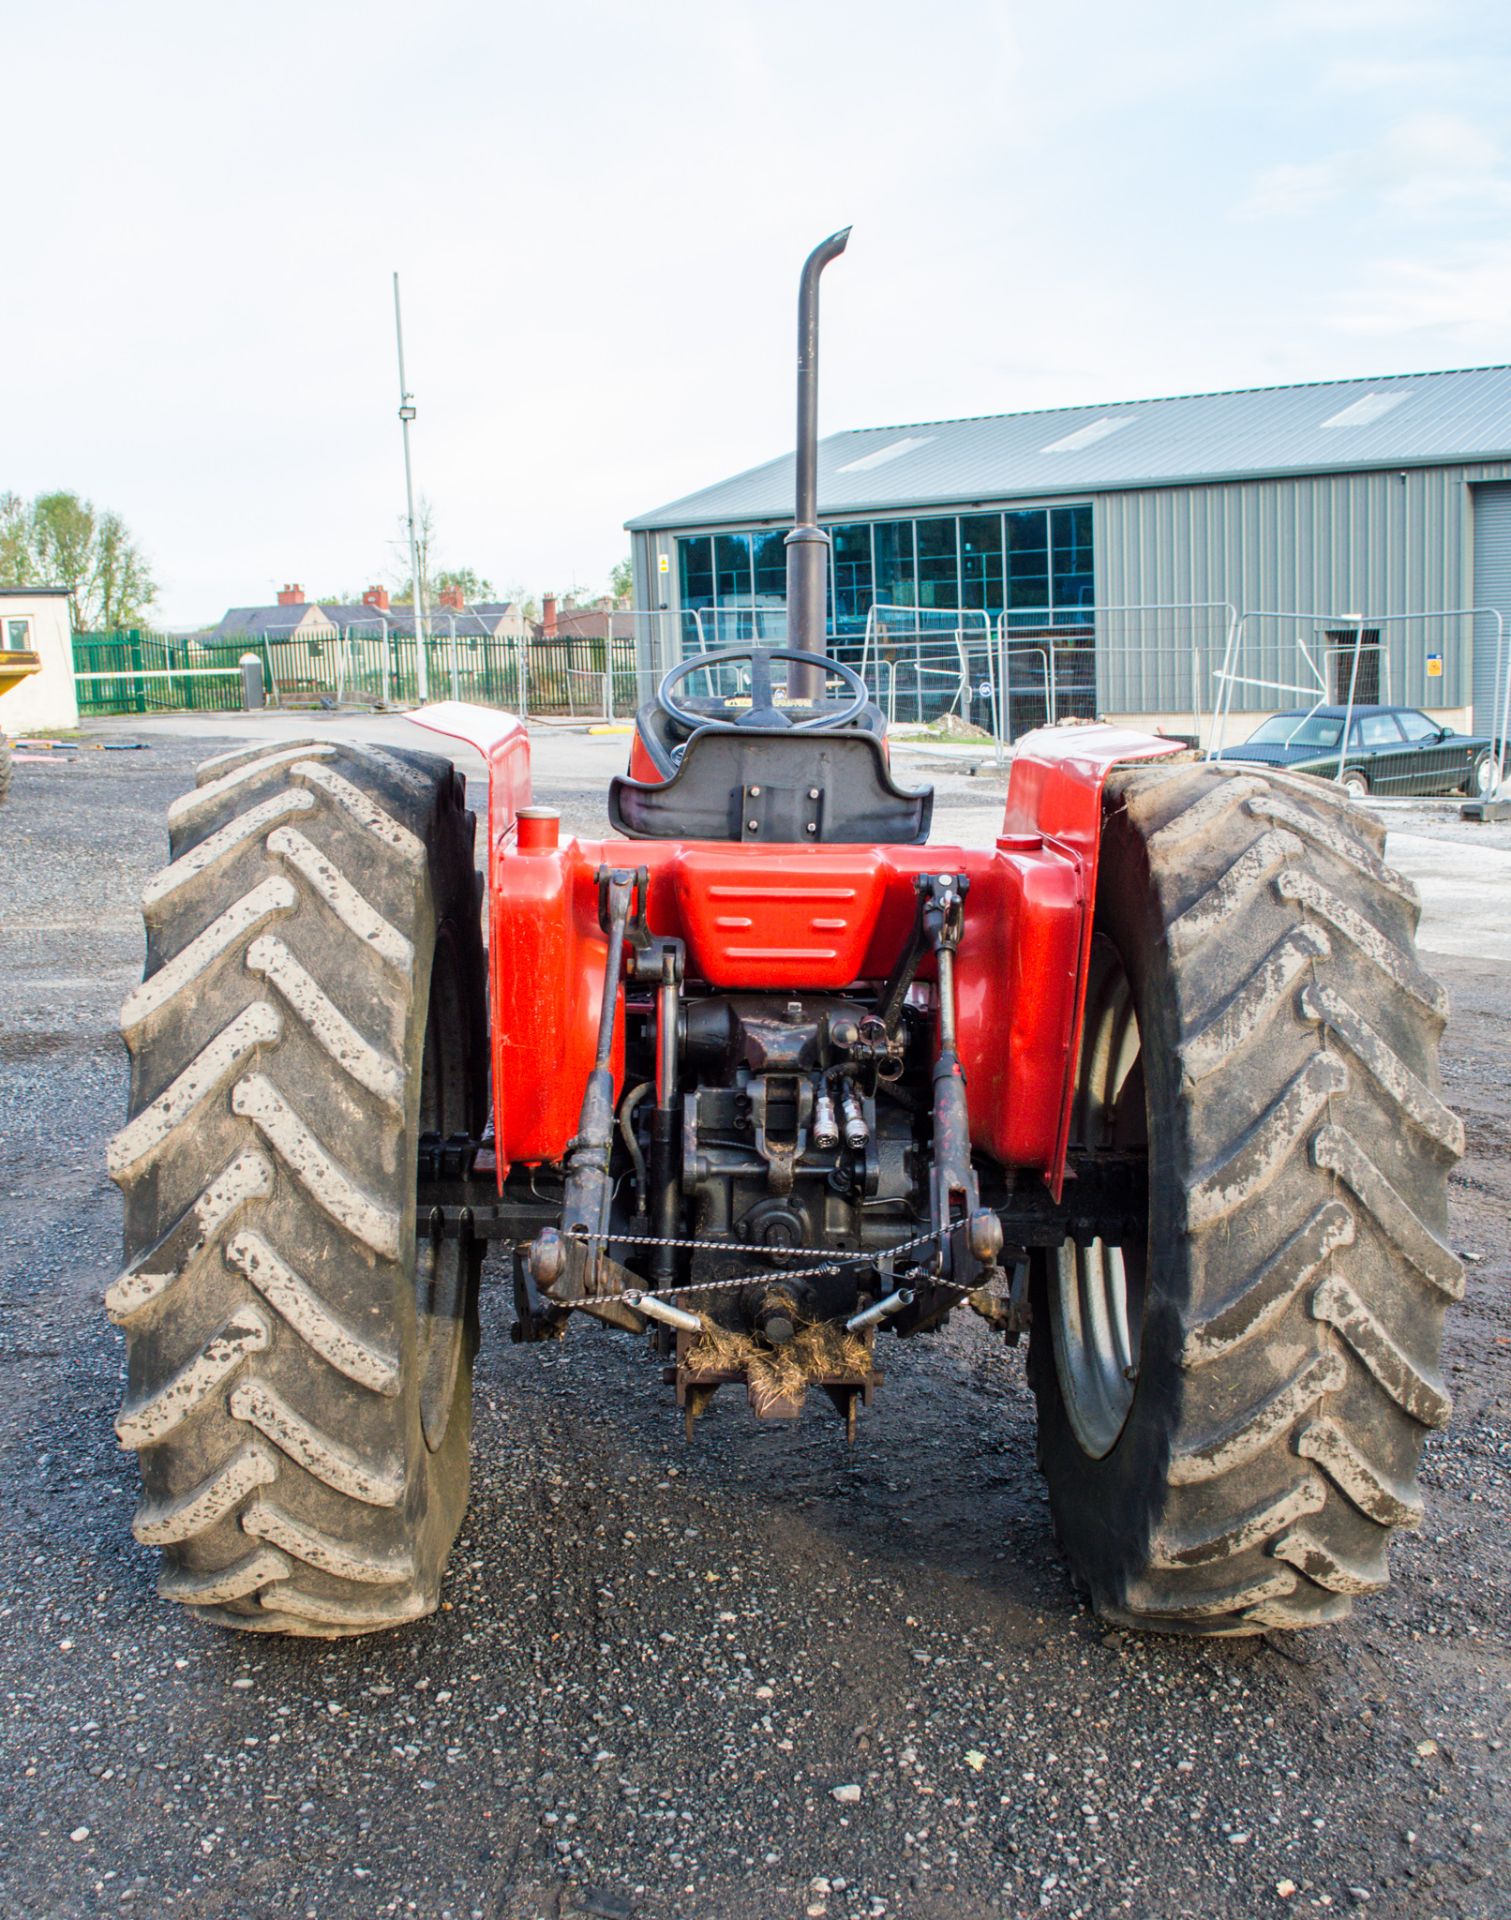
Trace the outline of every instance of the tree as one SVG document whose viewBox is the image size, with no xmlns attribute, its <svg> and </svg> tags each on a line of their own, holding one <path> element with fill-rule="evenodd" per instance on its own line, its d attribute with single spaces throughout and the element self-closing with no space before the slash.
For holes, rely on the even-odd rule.
<svg viewBox="0 0 1511 1920">
<path fill-rule="evenodd" d="M 8 492 L 0 495 L 0 586 L 22 586 L 35 584 L 31 548 L 31 518 L 29 506 L 19 495 Z"/>
<path fill-rule="evenodd" d="M 627 607 L 632 601 L 634 592 L 633 560 L 631 556 L 626 556 L 612 568 L 610 576 L 611 590 L 616 603 Z"/>
<path fill-rule="evenodd" d="M 96 536 L 94 574 L 99 626 L 106 631 L 140 624 L 157 591 L 145 558 L 134 543 L 121 517 L 111 511 L 100 516 Z"/>
<path fill-rule="evenodd" d="M 460 588 L 465 603 L 492 600 L 495 596 L 495 590 L 491 582 L 469 567 L 455 569 L 445 569 L 425 575 L 426 607 L 432 611 L 439 603 L 442 592 L 452 588 Z M 396 603 L 413 604 L 413 582 L 407 577 L 394 591 L 393 597 Z"/>
<path fill-rule="evenodd" d="M 414 516 L 414 544 L 418 554 L 418 566 L 427 610 L 434 600 L 431 561 L 435 538 L 435 509 L 429 497 L 421 492 Z M 396 566 L 389 574 L 395 603 L 413 604 L 415 598 L 408 516 L 400 516 L 398 522 L 398 538 L 394 544 Z"/>
<path fill-rule="evenodd" d="M 143 623 L 157 590 L 148 563 L 118 513 L 102 511 L 73 492 L 57 491 L 38 495 L 29 505 L 11 492 L 0 497 L 0 585 L 61 585 L 69 590 L 71 624 L 75 631 L 108 630 Z"/>
<path fill-rule="evenodd" d="M 470 566 L 436 569 L 431 562 L 436 548 L 436 517 L 433 503 L 428 496 L 421 494 L 415 512 L 415 541 L 425 606 L 430 613 L 439 605 L 441 593 L 449 589 L 460 589 L 464 602 L 469 604 L 496 598 L 493 583 Z M 401 516 L 395 550 L 400 566 L 390 574 L 393 603 L 413 606 L 414 601 L 414 581 L 409 563 L 410 555 L 407 517 Z"/>
</svg>

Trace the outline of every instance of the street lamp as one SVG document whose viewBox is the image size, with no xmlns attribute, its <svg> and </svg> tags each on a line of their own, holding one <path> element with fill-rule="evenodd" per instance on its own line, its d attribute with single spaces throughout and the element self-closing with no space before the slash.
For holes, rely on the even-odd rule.
<svg viewBox="0 0 1511 1920">
<path fill-rule="evenodd" d="M 408 533 L 410 554 L 417 664 L 418 695 L 422 704 L 429 700 L 426 620 L 414 504 L 409 427 L 417 415 L 414 400 L 406 385 L 403 350 L 399 276 L 396 270 L 393 276 L 396 335 L 400 389 L 399 418 L 402 424 Z"/>
</svg>

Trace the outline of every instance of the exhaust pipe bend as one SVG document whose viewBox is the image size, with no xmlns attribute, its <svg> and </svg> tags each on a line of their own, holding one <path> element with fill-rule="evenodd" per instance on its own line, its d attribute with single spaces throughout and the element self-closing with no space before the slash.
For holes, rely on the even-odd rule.
<svg viewBox="0 0 1511 1920">
<path fill-rule="evenodd" d="M 810 253 L 802 270 L 799 296 L 795 524 L 785 539 L 788 647 L 822 656 L 826 653 L 828 554 L 830 537 L 817 525 L 818 365 L 819 278 L 825 266 L 845 250 L 851 229 L 847 227 L 826 239 Z M 815 702 L 823 698 L 824 679 L 820 667 L 789 667 L 789 696 L 798 701 Z"/>
</svg>

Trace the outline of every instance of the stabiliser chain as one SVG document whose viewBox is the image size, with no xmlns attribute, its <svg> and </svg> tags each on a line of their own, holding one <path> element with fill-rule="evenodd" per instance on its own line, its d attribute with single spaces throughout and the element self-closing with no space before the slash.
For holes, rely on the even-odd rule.
<svg viewBox="0 0 1511 1920">
<path fill-rule="evenodd" d="M 728 1241 L 679 1237 L 674 1160 L 679 1101 L 676 1039 L 685 960 L 682 941 L 654 936 L 647 925 L 648 870 L 602 867 L 596 875 L 606 951 L 594 1064 L 587 1078 L 577 1132 L 567 1146 L 560 1207 L 536 1192 L 483 1202 L 474 1183 L 496 1168 L 491 1151 L 460 1137 L 422 1142 L 417 1232 L 433 1239 L 514 1239 L 517 1288 L 525 1324 L 559 1320 L 574 1308 L 632 1332 L 676 1310 L 649 1305 L 676 1295 L 735 1290 L 771 1282 L 769 1268 L 715 1280 L 675 1280 L 679 1252 L 730 1254 Z M 1067 1199 L 1056 1206 L 1042 1187 L 1009 1187 L 985 1204 L 972 1158 L 964 1073 L 957 1053 L 954 966 L 965 923 L 966 874 L 938 873 L 916 876 L 917 912 L 912 933 L 882 993 L 880 1021 L 887 1030 L 897 1023 L 922 957 L 932 955 L 937 979 L 937 1050 L 933 1070 L 929 1227 L 890 1248 L 859 1251 L 791 1250 L 779 1273 L 787 1280 L 807 1280 L 865 1265 L 894 1280 L 898 1255 L 932 1246 L 934 1256 L 908 1270 L 909 1331 L 937 1324 L 964 1298 L 1012 1337 L 1026 1324 L 1027 1261 L 1015 1259 L 1010 1300 L 992 1294 L 1004 1245 L 1023 1249 L 1122 1235 L 1139 1206 L 1147 1167 L 1122 1167 L 1123 1156 L 1087 1155 L 1085 1167 L 1070 1167 Z M 651 1215 L 643 1189 L 638 1218 L 661 1232 L 615 1232 L 610 1217 L 615 1186 L 609 1168 L 617 1122 L 613 1060 L 620 1016 L 619 982 L 626 973 L 657 988 L 658 1073 L 651 1139 Z M 648 1252 L 646 1280 L 611 1257 L 610 1248 Z"/>
</svg>

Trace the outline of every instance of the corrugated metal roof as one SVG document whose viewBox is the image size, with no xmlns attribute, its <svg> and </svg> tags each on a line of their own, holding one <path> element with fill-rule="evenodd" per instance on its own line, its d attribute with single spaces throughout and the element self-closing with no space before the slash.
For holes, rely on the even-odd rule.
<svg viewBox="0 0 1511 1920">
<path fill-rule="evenodd" d="M 1511 367 L 1498 367 L 1314 383 L 854 430 L 825 437 L 819 451 L 819 502 L 825 516 L 1277 474 L 1511 458 Z M 634 531 L 786 518 L 792 512 L 793 455 L 787 454 L 626 522 Z"/>
</svg>

